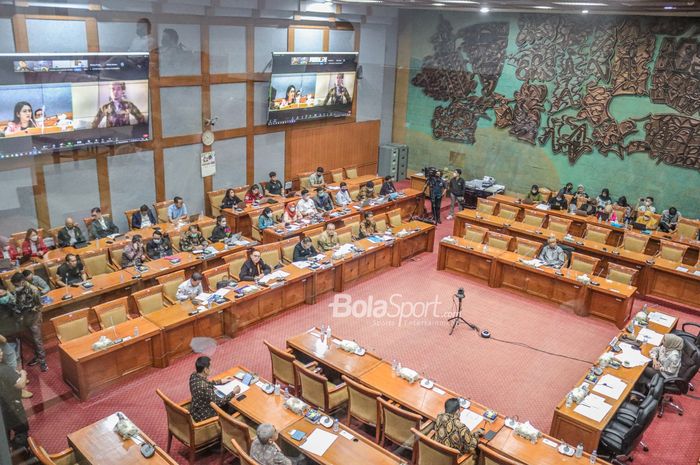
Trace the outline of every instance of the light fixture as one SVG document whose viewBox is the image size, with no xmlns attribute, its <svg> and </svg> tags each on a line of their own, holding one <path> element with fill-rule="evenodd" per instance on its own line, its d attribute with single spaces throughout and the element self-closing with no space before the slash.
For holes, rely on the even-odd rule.
<svg viewBox="0 0 700 465">
<path fill-rule="evenodd" d="M 373 4 L 376 3 L 380 3 L 383 1 L 381 0 L 343 0 L 347 3 L 369 3 Z"/>
<path fill-rule="evenodd" d="M 477 4 L 480 2 L 469 0 L 444 0 L 445 3 L 460 4 Z"/>
<path fill-rule="evenodd" d="M 491 10 L 487 7 L 481 7 L 480 10 L 481 13 L 487 13 Z"/>
<path fill-rule="evenodd" d="M 664 10 L 673 10 L 677 7 L 673 6 L 664 6 Z"/>
<path fill-rule="evenodd" d="M 583 11 L 582 9 L 582 14 L 588 14 L 589 12 L 589 10 L 585 9 Z"/>
<path fill-rule="evenodd" d="M 533 6 L 533 8 L 538 9 L 546 10 L 553 9 L 553 7 L 549 6 L 545 6 L 539 5 L 541 6 Z"/>
<path fill-rule="evenodd" d="M 607 4 L 605 3 L 593 2 L 552 2 L 557 5 L 568 6 L 607 6 Z"/>
<path fill-rule="evenodd" d="M 433 5 L 432 6 L 438 7 L 442 7 L 445 6 L 445 3 L 435 2 L 431 4 Z"/>
</svg>

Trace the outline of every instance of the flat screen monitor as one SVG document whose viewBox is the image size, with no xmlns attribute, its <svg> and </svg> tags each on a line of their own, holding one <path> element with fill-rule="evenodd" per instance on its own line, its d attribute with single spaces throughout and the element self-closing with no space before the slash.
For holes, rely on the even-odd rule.
<svg viewBox="0 0 700 465">
<path fill-rule="evenodd" d="M 323 52 L 311 53 L 282 52 L 273 54 L 272 71 L 268 104 L 268 126 L 285 124 L 329 118 L 347 117 L 351 115 L 355 89 L 355 85 L 358 56 L 357 52 L 339 53 L 327 53 Z"/>
<path fill-rule="evenodd" d="M 34 156 L 72 149 L 148 141 L 150 137 L 149 118 L 148 53 L 80 53 L 76 54 L 0 54 L 0 159 Z"/>
</svg>

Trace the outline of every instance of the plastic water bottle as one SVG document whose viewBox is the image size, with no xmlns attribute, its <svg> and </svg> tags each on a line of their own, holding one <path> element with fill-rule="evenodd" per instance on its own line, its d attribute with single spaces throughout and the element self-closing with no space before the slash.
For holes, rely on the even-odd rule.
<svg viewBox="0 0 700 465">
<path fill-rule="evenodd" d="M 583 453 L 583 444 L 581 443 L 580 442 L 577 446 L 575 454 L 575 457 L 578 458 L 582 457 Z"/>
<path fill-rule="evenodd" d="M 337 418 L 335 418 L 333 422 L 333 424 L 332 428 L 335 433 L 339 432 L 339 422 Z"/>
<path fill-rule="evenodd" d="M 138 337 L 139 335 L 139 330 L 138 326 L 135 326 L 134 329 L 134 337 Z"/>
<path fill-rule="evenodd" d="M 573 404 L 573 395 L 570 391 L 567 395 L 566 400 L 566 406 L 567 408 L 571 408 Z"/>
<path fill-rule="evenodd" d="M 392 372 L 395 373 L 397 372 L 397 361 L 396 359 L 392 359 Z"/>
<path fill-rule="evenodd" d="M 402 367 L 401 363 L 399 362 L 397 362 L 396 370 L 396 374 L 399 375 L 400 375 L 400 374 Z"/>
<path fill-rule="evenodd" d="M 280 384 L 278 383 L 276 383 L 274 387 L 274 394 L 277 396 L 279 396 L 281 392 Z"/>
<path fill-rule="evenodd" d="M 330 345 L 331 341 L 331 328 L 330 324 L 329 324 L 326 329 L 326 339 L 328 344 Z"/>
<path fill-rule="evenodd" d="M 595 464 L 597 461 L 598 453 L 597 455 L 597 450 L 594 450 L 591 454 L 589 459 L 589 463 L 591 464 Z"/>
<path fill-rule="evenodd" d="M 290 391 L 289 393 L 289 388 L 290 387 L 286 386 L 284 392 L 283 391 L 283 396 L 285 400 L 289 399 L 291 396 Z"/>
</svg>

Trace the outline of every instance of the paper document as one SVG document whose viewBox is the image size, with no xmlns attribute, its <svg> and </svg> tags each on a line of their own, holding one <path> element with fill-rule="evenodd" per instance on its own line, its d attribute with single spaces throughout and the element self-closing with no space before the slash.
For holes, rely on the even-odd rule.
<svg viewBox="0 0 700 465">
<path fill-rule="evenodd" d="M 216 386 L 215 389 L 219 392 L 224 396 L 228 395 L 233 392 L 233 391 L 236 386 L 240 387 L 240 391 L 238 395 L 246 392 L 250 388 L 240 381 L 235 379 L 225 384 Z"/>
<path fill-rule="evenodd" d="M 306 440 L 300 447 L 302 449 L 310 453 L 322 456 L 330 447 L 337 438 L 337 435 L 328 432 L 317 428 L 310 434 Z"/>
<path fill-rule="evenodd" d="M 484 421 L 484 418 L 480 415 L 468 409 L 463 409 L 460 414 L 460 421 L 467 426 L 470 431 L 474 431 L 480 423 Z"/>
<path fill-rule="evenodd" d="M 670 327 L 673 325 L 675 318 L 660 312 L 650 312 L 648 316 L 649 321 L 666 327 Z"/>
<path fill-rule="evenodd" d="M 539 210 L 548 210 L 550 209 L 548 205 L 546 204 L 538 204 L 535 208 Z"/>
<path fill-rule="evenodd" d="M 614 399 L 619 399 L 628 384 L 613 375 L 607 374 L 600 378 L 595 386 L 594 385 L 593 391 Z"/>
<path fill-rule="evenodd" d="M 677 271 L 684 272 L 688 272 L 688 268 L 680 266 L 677 266 L 676 269 Z"/>
<path fill-rule="evenodd" d="M 327 257 L 323 254 L 317 254 L 316 256 L 312 257 L 312 259 L 317 260 L 322 260 Z"/>
<path fill-rule="evenodd" d="M 204 293 L 201 293 L 194 299 L 200 302 L 206 302 L 211 298 L 213 294 L 202 292 Z"/>
<path fill-rule="evenodd" d="M 293 265 L 298 268 L 300 269 L 304 269 L 309 267 L 310 266 L 310 262 L 306 261 L 296 261 L 298 262 L 293 262 Z"/>
<path fill-rule="evenodd" d="M 446 392 L 442 389 L 434 385 L 432 389 L 435 392 L 440 395 L 444 395 Z"/>
<path fill-rule="evenodd" d="M 641 354 L 640 350 L 633 349 L 631 345 L 626 343 L 620 343 L 619 346 L 622 351 L 621 353 L 613 354 L 614 358 L 625 366 L 630 368 L 639 366 L 643 366 L 647 364 L 651 359 Z"/>
<path fill-rule="evenodd" d="M 589 394 L 574 410 L 575 412 L 595 421 L 600 422 L 610 410 L 613 407 L 609 404 L 607 404 L 603 398 L 595 394 Z"/>
<path fill-rule="evenodd" d="M 221 297 L 225 297 L 230 291 L 231 293 L 231 289 L 227 288 L 223 288 L 218 290 L 213 294 L 216 296 Z"/>
<path fill-rule="evenodd" d="M 694 275 L 699 276 L 700 276 L 700 270 L 697 270 L 693 272 Z"/>
<path fill-rule="evenodd" d="M 662 341 L 663 335 L 652 330 L 648 328 L 642 328 L 639 332 L 636 339 L 638 341 L 650 344 L 655 346 L 659 346 Z"/>
</svg>

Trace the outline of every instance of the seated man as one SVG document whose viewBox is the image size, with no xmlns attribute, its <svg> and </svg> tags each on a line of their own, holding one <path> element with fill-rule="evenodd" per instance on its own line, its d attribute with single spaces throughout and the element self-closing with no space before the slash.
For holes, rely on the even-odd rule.
<svg viewBox="0 0 700 465">
<path fill-rule="evenodd" d="M 566 263 L 566 255 L 563 249 L 558 245 L 555 237 L 551 236 L 547 239 L 547 244 L 543 247 L 538 257 L 538 259 L 548 266 L 559 269 Z"/>
<path fill-rule="evenodd" d="M 318 211 L 329 211 L 333 209 L 333 205 L 330 196 L 323 187 L 316 188 L 316 195 L 313 199 L 315 205 Z"/>
<path fill-rule="evenodd" d="M 566 211 L 568 207 L 567 201 L 564 195 L 563 190 L 559 190 L 555 196 L 550 198 L 548 202 L 550 209 L 555 210 L 562 210 Z"/>
<path fill-rule="evenodd" d="M 157 223 L 156 219 L 150 208 L 145 204 L 140 207 L 139 211 L 135 212 L 132 216 L 131 221 L 131 225 L 132 229 L 141 229 L 153 226 Z"/>
<path fill-rule="evenodd" d="M 191 300 L 195 298 L 203 292 L 202 281 L 203 277 L 201 273 L 196 272 L 191 275 L 191 277 L 180 284 L 177 289 L 176 296 L 177 300 L 180 301 Z"/>
<path fill-rule="evenodd" d="M 308 217 L 317 214 L 317 209 L 314 200 L 310 198 L 308 190 L 305 189 L 300 192 L 302 197 L 297 203 L 297 211 L 304 217 Z"/>
<path fill-rule="evenodd" d="M 190 375 L 189 384 L 191 398 L 190 413 L 194 422 L 199 422 L 207 419 L 216 416 L 216 413 L 210 404 L 212 402 L 223 409 L 228 411 L 231 399 L 240 392 L 240 387 L 236 386 L 230 394 L 222 397 L 218 396 L 215 391 L 215 386 L 225 384 L 231 381 L 233 377 L 226 377 L 219 380 L 209 380 L 208 378 L 211 372 L 211 359 L 206 356 L 201 356 L 196 359 L 195 366 L 195 372 Z"/>
<path fill-rule="evenodd" d="M 340 184 L 340 188 L 335 197 L 336 204 L 339 206 L 344 207 L 348 205 L 353 201 L 348 190 L 347 183 L 343 181 Z"/>
<path fill-rule="evenodd" d="M 293 262 L 305 261 L 314 256 L 318 255 L 318 253 L 314 246 L 313 246 L 311 238 L 305 237 L 294 247 L 293 258 Z"/>
<path fill-rule="evenodd" d="M 256 437 L 252 442 L 249 454 L 255 461 L 261 465 L 298 465 L 304 462 L 303 456 L 291 458 L 285 456 L 276 442 L 279 436 L 277 430 L 272 424 L 266 423 L 262 423 L 257 428 L 256 433 Z"/>
<path fill-rule="evenodd" d="M 644 229 L 648 230 L 652 230 L 656 229 L 658 222 L 653 216 L 652 212 L 648 210 L 643 212 L 636 218 L 635 223 L 640 225 L 644 227 Z"/>
<path fill-rule="evenodd" d="M 57 281 L 60 286 L 64 286 L 82 283 L 87 280 L 87 276 L 84 270 L 84 266 L 81 260 L 78 259 L 77 255 L 73 254 L 67 254 L 65 258 L 65 262 L 59 266 L 56 272 L 57 276 Z"/>
<path fill-rule="evenodd" d="M 662 213 L 659 225 L 659 229 L 664 232 L 670 232 L 675 230 L 680 219 L 681 215 L 675 207 L 671 207 L 667 210 L 664 210 Z"/>
<path fill-rule="evenodd" d="M 146 254 L 150 259 L 155 260 L 172 255 L 173 253 L 171 242 L 169 236 L 164 234 L 159 230 L 155 230 L 151 239 L 146 245 Z"/>
<path fill-rule="evenodd" d="M 364 220 L 360 223 L 359 230 L 359 238 L 365 238 L 370 236 L 376 234 L 376 224 L 373 218 L 373 212 L 369 211 L 365 214 Z"/>
<path fill-rule="evenodd" d="M 41 277 L 37 275 L 30 269 L 26 269 L 22 271 L 22 273 L 28 283 L 36 288 L 42 295 L 47 294 L 50 290 L 50 288 L 46 281 Z"/>
<path fill-rule="evenodd" d="M 274 170 L 269 173 L 269 180 L 266 186 L 266 192 L 271 195 L 282 195 L 283 187 L 282 182 L 277 178 L 277 174 Z"/>
<path fill-rule="evenodd" d="M 654 197 L 648 196 L 644 198 L 640 198 L 637 207 L 637 212 L 648 212 L 655 213 L 656 209 L 654 205 Z"/>
<path fill-rule="evenodd" d="M 131 266 L 137 266 L 143 263 L 147 258 L 141 235 L 139 234 L 134 234 L 130 243 L 126 245 L 123 251 L 121 259 L 121 265 L 123 269 Z"/>
<path fill-rule="evenodd" d="M 231 235 L 231 229 L 227 225 L 227 221 L 225 215 L 219 215 L 216 219 L 216 225 L 212 231 L 209 241 L 216 242 L 229 238 Z"/>
<path fill-rule="evenodd" d="M 75 225 L 73 218 L 69 217 L 65 221 L 65 226 L 58 232 L 57 236 L 58 246 L 61 247 L 66 247 L 75 245 L 77 243 L 81 243 L 86 242 L 82 232 L 79 227 Z"/>
<path fill-rule="evenodd" d="M 324 167 L 317 167 L 315 173 L 311 174 L 309 178 L 309 184 L 311 188 L 316 188 L 320 187 L 325 186 L 324 171 Z"/>
<path fill-rule="evenodd" d="M 180 242 L 180 249 L 185 252 L 188 252 L 204 250 L 208 244 L 204 238 L 202 232 L 197 224 L 190 224 L 187 231 L 183 235 Z"/>
<path fill-rule="evenodd" d="M 98 239 L 104 238 L 108 236 L 119 232 L 119 228 L 114 224 L 110 218 L 103 216 L 99 207 L 96 207 L 91 210 L 91 216 L 93 219 L 91 227 L 92 231 L 92 236 Z"/>
<path fill-rule="evenodd" d="M 458 398 L 450 398 L 445 403 L 445 412 L 438 414 L 434 426 L 435 435 L 433 439 L 441 444 L 458 450 L 460 454 L 473 453 L 478 445 L 479 437 L 483 435 L 483 429 L 479 429 L 473 433 L 470 432 L 466 425 L 460 421 L 460 406 Z"/>
<path fill-rule="evenodd" d="M 319 236 L 318 240 L 318 244 L 321 251 L 326 252 L 338 248 L 339 244 L 339 240 L 336 232 L 335 231 L 335 225 L 332 223 L 328 223 L 324 232 Z"/>
<path fill-rule="evenodd" d="M 187 207 L 182 197 L 175 196 L 173 200 L 173 204 L 168 207 L 168 221 L 172 223 L 182 219 L 186 219 L 188 216 L 188 212 Z"/>
<path fill-rule="evenodd" d="M 395 193 L 397 192 L 393 182 L 393 180 L 392 176 L 388 175 L 386 177 L 385 175 L 380 191 L 380 195 L 383 196 Z"/>
<path fill-rule="evenodd" d="M 262 260 L 260 251 L 253 249 L 249 249 L 249 257 L 242 266 L 239 275 L 239 279 L 242 281 L 254 281 L 261 278 L 265 275 L 271 273 L 271 268 Z"/>
<path fill-rule="evenodd" d="M 376 197 L 374 189 L 374 184 L 372 181 L 368 181 L 360 190 L 357 199 L 358 203 L 368 199 L 373 199 Z"/>
</svg>

